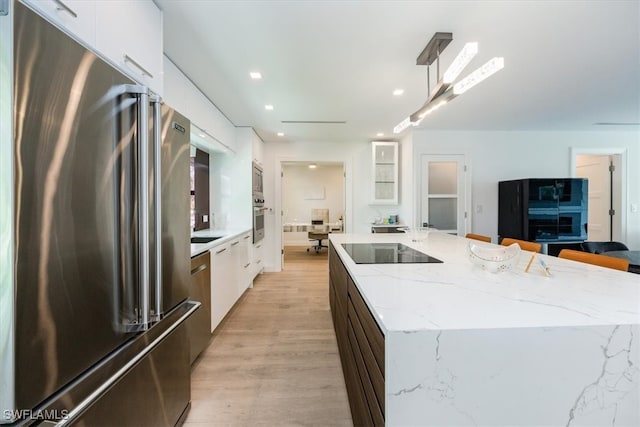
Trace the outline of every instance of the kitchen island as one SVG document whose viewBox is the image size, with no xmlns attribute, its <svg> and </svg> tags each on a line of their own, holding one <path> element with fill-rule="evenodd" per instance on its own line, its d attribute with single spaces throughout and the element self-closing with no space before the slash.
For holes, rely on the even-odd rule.
<svg viewBox="0 0 640 427">
<path fill-rule="evenodd" d="M 397 425 L 474 425 L 549 426 L 597 425 L 640 426 L 640 279 L 638 275 L 541 255 L 552 273 L 548 277 L 537 263 L 526 274 L 525 269 L 531 254 L 523 251 L 514 269 L 499 273 L 489 273 L 468 260 L 468 239 L 433 231 L 423 242 L 413 242 L 401 234 L 330 234 L 330 296 L 332 312 L 354 423 Z M 400 242 L 438 259 L 443 263 L 407 264 L 356 264 L 341 244 Z"/>
</svg>

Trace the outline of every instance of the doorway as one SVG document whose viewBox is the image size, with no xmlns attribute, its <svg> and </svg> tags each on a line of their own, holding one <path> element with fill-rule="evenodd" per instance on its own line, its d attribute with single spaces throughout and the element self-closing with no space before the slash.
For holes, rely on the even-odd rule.
<svg viewBox="0 0 640 427">
<path fill-rule="evenodd" d="M 345 221 L 345 175 L 344 164 L 340 162 L 323 162 L 292 161 L 281 163 L 281 184 L 282 204 L 281 217 L 282 221 L 281 234 L 281 266 L 284 270 L 288 255 L 297 256 L 302 252 L 308 253 L 310 257 L 317 256 L 325 258 L 328 251 L 324 246 L 328 246 L 328 239 L 311 240 L 308 232 L 313 231 L 316 238 L 325 233 L 338 232 L 344 231 Z M 324 233 L 314 233 L 321 230 Z M 313 247 L 317 245 L 322 247 Z"/>
<path fill-rule="evenodd" d="M 460 235 L 466 235 L 468 218 L 467 209 L 468 204 L 467 195 L 467 182 L 465 160 L 465 155 L 423 155 L 421 159 L 421 171 L 420 190 L 419 225 L 430 226 L 451 234 Z"/>
<path fill-rule="evenodd" d="M 577 177 L 588 179 L 588 216 L 587 241 L 625 241 L 626 235 L 625 219 L 626 205 L 624 192 L 626 179 L 626 172 L 624 167 L 625 155 L 625 150 L 581 150 L 575 149 L 572 154 L 572 173 Z"/>
</svg>

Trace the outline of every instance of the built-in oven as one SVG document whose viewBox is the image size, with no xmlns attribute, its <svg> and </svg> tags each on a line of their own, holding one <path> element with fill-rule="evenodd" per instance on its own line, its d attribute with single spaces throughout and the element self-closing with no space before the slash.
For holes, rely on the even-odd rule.
<svg viewBox="0 0 640 427">
<path fill-rule="evenodd" d="M 252 185 L 253 207 L 252 205 L 253 213 L 253 243 L 256 243 L 264 238 L 265 226 L 264 220 L 265 218 L 265 212 L 263 190 L 263 169 L 256 162 L 252 162 Z"/>
<path fill-rule="evenodd" d="M 263 199 L 263 170 L 256 162 L 252 162 L 252 191 L 254 198 Z"/>
<path fill-rule="evenodd" d="M 256 243 L 264 238 L 265 228 L 265 213 L 264 200 L 259 197 L 254 195 L 253 204 L 253 243 Z"/>
</svg>

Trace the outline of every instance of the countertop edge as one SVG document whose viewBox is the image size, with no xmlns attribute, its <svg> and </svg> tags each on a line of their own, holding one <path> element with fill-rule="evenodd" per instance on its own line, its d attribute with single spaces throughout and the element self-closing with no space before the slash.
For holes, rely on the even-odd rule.
<svg viewBox="0 0 640 427">
<path fill-rule="evenodd" d="M 223 236 L 209 243 L 203 243 L 191 244 L 191 258 L 201 254 L 218 246 L 222 245 L 239 236 L 252 231 L 251 227 L 246 229 L 220 230 L 202 230 L 192 233 L 192 236 L 203 237 L 214 237 Z"/>
</svg>

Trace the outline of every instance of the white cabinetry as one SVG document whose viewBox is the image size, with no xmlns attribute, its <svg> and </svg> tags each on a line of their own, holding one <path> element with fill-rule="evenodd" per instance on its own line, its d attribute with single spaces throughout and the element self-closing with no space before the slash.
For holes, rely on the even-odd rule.
<svg viewBox="0 0 640 427">
<path fill-rule="evenodd" d="M 259 274 L 263 271 L 264 267 L 263 258 L 263 242 L 261 241 L 253 244 L 252 259 L 252 281 Z"/>
<path fill-rule="evenodd" d="M 138 82 L 147 86 L 155 93 L 162 95 L 163 89 L 163 80 L 162 63 L 163 53 L 162 13 L 151 0 L 128 1 L 124 0 L 96 1 L 96 48 Z"/>
<path fill-rule="evenodd" d="M 230 242 L 228 242 L 212 249 L 211 303 L 211 331 L 213 332 L 231 308 L 237 299 L 237 288 L 233 280 L 234 270 L 231 266 L 233 261 L 232 256 Z"/>
<path fill-rule="evenodd" d="M 165 77 L 165 93 L 164 98 L 167 103 L 190 119 L 195 128 L 195 133 L 205 135 L 200 137 L 203 143 L 211 146 L 213 151 L 221 151 L 217 144 L 222 144 L 225 149 L 236 151 L 236 144 L 235 127 L 202 93 L 176 66 L 166 55 L 164 59 Z"/>
<path fill-rule="evenodd" d="M 249 231 L 236 236 L 230 240 L 211 249 L 211 331 L 213 332 L 243 293 L 249 286 L 253 278 L 251 268 L 252 264 L 250 257 L 251 232 Z"/>
<path fill-rule="evenodd" d="M 94 1 L 80 0 L 22 0 L 22 2 L 28 5 L 52 22 L 80 40 L 89 47 L 94 47 L 96 35 L 95 31 L 96 21 L 96 5 Z"/>
<path fill-rule="evenodd" d="M 114 64 L 118 68 L 138 83 L 148 86 L 155 93 L 162 96 L 163 86 L 163 71 L 162 67 L 163 49 L 163 36 L 162 13 L 152 0 L 99 0 L 21 0 L 50 21 Z"/>
<path fill-rule="evenodd" d="M 372 183 L 371 204 L 383 204 L 394 205 L 398 204 L 398 142 L 388 142 L 372 141 L 372 174 L 371 179 Z"/>
<path fill-rule="evenodd" d="M 240 242 L 238 249 L 238 262 L 237 266 L 238 272 L 238 297 L 242 296 L 246 289 L 252 285 L 253 275 L 252 277 L 251 242 L 251 232 L 248 232 L 241 235 Z"/>
</svg>

